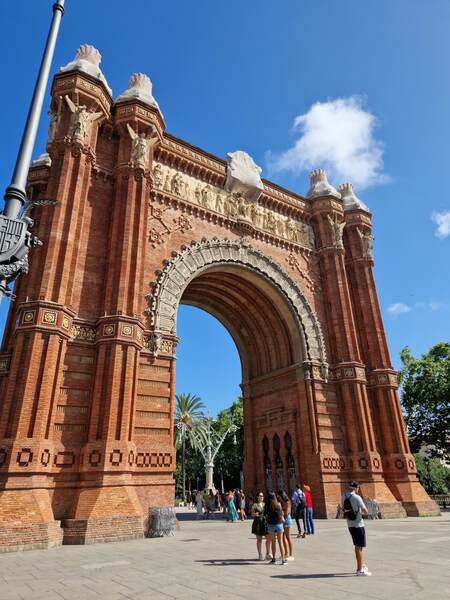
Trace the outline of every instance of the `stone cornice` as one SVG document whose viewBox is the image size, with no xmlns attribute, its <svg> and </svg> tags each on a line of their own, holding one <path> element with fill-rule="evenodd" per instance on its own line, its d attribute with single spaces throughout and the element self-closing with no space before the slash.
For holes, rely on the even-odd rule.
<svg viewBox="0 0 450 600">
<path fill-rule="evenodd" d="M 198 178 L 205 182 L 223 188 L 226 175 L 226 161 L 166 132 L 162 142 L 155 152 L 155 159 L 166 165 Z M 263 178 L 264 189 L 260 203 L 265 206 L 278 210 L 286 215 L 297 216 L 309 221 L 310 211 L 310 204 L 307 199 Z"/>
</svg>

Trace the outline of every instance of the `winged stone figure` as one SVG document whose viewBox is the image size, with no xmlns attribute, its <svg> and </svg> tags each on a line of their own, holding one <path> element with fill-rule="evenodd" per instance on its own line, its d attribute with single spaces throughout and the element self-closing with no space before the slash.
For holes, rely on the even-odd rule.
<svg viewBox="0 0 450 600">
<path fill-rule="evenodd" d="M 127 122 L 127 128 L 132 141 L 131 161 L 134 167 L 145 169 L 147 165 L 148 153 L 149 149 L 155 145 L 159 140 L 157 134 L 147 135 L 143 132 L 139 134 L 134 131 L 131 126 Z"/>
<path fill-rule="evenodd" d="M 72 139 L 80 141 L 84 143 L 89 139 L 92 123 L 104 115 L 102 112 L 90 112 L 86 105 L 75 104 L 66 94 L 65 99 L 67 104 L 72 114 L 70 133 Z"/>
</svg>

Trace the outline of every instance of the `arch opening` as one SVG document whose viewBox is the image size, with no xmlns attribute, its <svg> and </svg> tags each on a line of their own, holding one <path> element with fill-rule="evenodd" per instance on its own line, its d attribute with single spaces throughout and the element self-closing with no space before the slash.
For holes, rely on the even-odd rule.
<svg viewBox="0 0 450 600">
<path fill-rule="evenodd" d="M 153 292 L 149 312 L 152 330 L 158 335 L 176 336 L 178 307 L 184 304 L 194 306 L 208 312 L 222 323 L 235 342 L 242 364 L 242 390 L 244 414 L 244 445 L 243 468 L 246 489 L 254 492 L 258 489 L 269 489 L 273 486 L 289 489 L 306 467 L 305 454 L 311 451 L 307 389 L 303 366 L 313 364 L 326 369 L 326 357 L 322 333 L 317 319 L 297 283 L 274 261 L 242 240 L 236 241 L 214 239 L 185 247 L 168 262 L 161 273 Z"/>
</svg>

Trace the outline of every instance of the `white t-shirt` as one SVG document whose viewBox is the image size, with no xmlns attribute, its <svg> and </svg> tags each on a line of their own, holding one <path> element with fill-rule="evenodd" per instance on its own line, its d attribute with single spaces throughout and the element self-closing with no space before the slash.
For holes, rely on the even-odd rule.
<svg viewBox="0 0 450 600">
<path fill-rule="evenodd" d="M 353 520 L 347 519 L 347 523 L 348 527 L 364 527 L 364 523 L 362 514 L 362 510 L 367 509 L 361 497 L 355 492 L 348 492 L 343 495 L 342 500 L 342 506 L 344 506 L 344 502 L 346 498 L 349 498 L 353 509 L 355 513 L 357 513 L 356 519 Z"/>
</svg>

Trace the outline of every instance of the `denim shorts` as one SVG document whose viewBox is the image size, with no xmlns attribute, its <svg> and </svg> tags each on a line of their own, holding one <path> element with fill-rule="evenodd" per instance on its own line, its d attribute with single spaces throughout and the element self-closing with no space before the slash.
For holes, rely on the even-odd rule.
<svg viewBox="0 0 450 600">
<path fill-rule="evenodd" d="M 290 515 L 289 515 L 285 518 L 284 527 L 285 528 L 291 528 L 292 526 L 292 519 Z"/>
<path fill-rule="evenodd" d="M 268 533 L 271 534 L 282 533 L 283 531 L 283 524 L 281 523 L 279 524 L 268 524 L 267 527 Z"/>
</svg>

